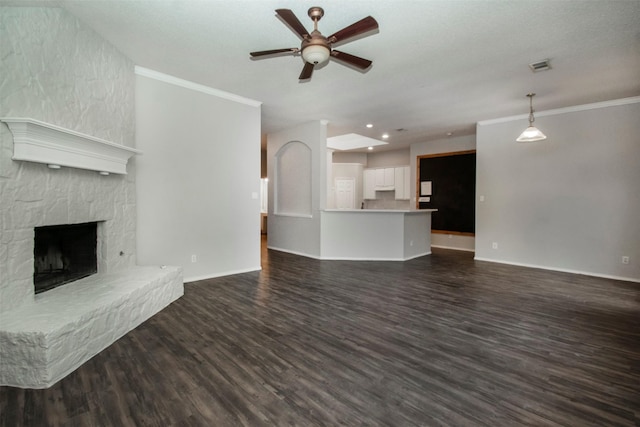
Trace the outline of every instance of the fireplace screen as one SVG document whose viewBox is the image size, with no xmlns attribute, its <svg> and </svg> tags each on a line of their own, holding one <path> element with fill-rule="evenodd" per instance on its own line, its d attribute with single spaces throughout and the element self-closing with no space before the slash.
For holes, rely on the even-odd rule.
<svg viewBox="0 0 640 427">
<path fill-rule="evenodd" d="M 97 239 L 97 222 L 90 223 L 40 227 L 35 228 L 34 265 L 34 275 L 33 279 L 36 294 L 79 279 L 88 276 L 97 272 L 97 259 L 96 255 Z"/>
</svg>

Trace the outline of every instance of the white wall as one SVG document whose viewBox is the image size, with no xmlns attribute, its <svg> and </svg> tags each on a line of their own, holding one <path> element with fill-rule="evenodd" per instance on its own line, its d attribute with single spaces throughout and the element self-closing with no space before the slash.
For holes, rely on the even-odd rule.
<svg viewBox="0 0 640 427">
<path fill-rule="evenodd" d="M 327 125 L 326 121 L 314 121 L 283 131 L 269 134 L 267 143 L 269 187 L 268 240 L 269 248 L 317 258 L 320 257 L 320 210 L 326 208 L 327 190 L 327 163 L 326 132 Z M 287 175 L 279 174 L 276 162 L 278 154 L 282 148 L 291 143 L 297 145 L 301 144 L 310 149 L 311 181 L 278 183 L 277 179 Z M 276 202 L 279 197 L 287 197 L 287 194 L 277 194 L 276 189 L 281 188 L 286 189 L 293 185 L 299 185 L 295 189 L 295 193 L 311 200 L 311 214 L 295 214 L 291 215 L 275 214 L 278 209 Z M 300 154 L 305 150 L 294 150 Z"/>
<path fill-rule="evenodd" d="M 138 261 L 143 264 L 184 266 L 185 282 L 260 269 L 260 103 L 248 100 L 148 70 L 136 68 L 136 131 L 137 147 L 144 152 L 137 164 L 138 223 L 137 227 Z M 192 255 L 196 256 L 197 263 L 192 262 Z"/>
<path fill-rule="evenodd" d="M 484 196 L 485 202 L 477 202 L 476 231 L 476 258 L 486 260 L 640 281 L 640 119 L 640 97 L 554 111 L 536 113 L 536 125 L 548 136 L 547 140 L 533 143 L 519 144 L 514 141 L 527 124 L 526 116 L 478 123 L 477 130 L 477 197 Z M 630 264 L 623 265 L 620 258 L 625 255 L 630 257 Z M 492 242 L 497 242 L 498 249 L 492 249 Z"/>
<path fill-rule="evenodd" d="M 411 168 L 411 192 L 412 196 L 411 203 L 411 207 L 415 209 L 416 203 L 415 199 L 416 189 L 417 157 L 427 155 L 463 151 L 476 149 L 476 139 L 475 135 L 467 135 L 463 136 L 450 137 L 432 141 L 412 144 L 410 148 Z M 473 251 L 475 247 L 475 238 L 472 236 L 465 236 L 449 234 L 432 233 L 431 238 L 432 247 L 446 248 L 460 250 Z"/>
</svg>

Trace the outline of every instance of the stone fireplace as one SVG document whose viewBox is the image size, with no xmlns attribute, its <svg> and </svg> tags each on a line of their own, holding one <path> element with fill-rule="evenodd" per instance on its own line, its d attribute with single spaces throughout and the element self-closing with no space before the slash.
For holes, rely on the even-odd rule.
<svg viewBox="0 0 640 427">
<path fill-rule="evenodd" d="M 134 62 L 61 7 L 7 7 L 0 14 L 0 39 L 3 47 L 2 70 L 3 83 L 0 87 L 0 118 L 36 118 L 0 122 L 0 384 L 29 388 L 49 387 L 182 294 L 182 272 L 178 267 L 136 266 L 136 162 L 127 160 L 138 152 L 135 148 L 136 116 Z M 36 295 L 33 282 L 35 229 L 39 227 L 97 222 L 96 273 Z"/>
<path fill-rule="evenodd" d="M 77 138 L 89 140 L 89 144 L 105 145 L 108 153 L 115 145 L 30 119 L 23 119 L 35 125 L 24 133 L 0 123 L 0 139 L 5 147 L 12 142 L 13 154 L 9 172 L 1 179 L 0 232 L 2 242 L 0 253 L 0 384 L 29 388 L 49 387 L 183 294 L 182 270 L 178 267 L 150 266 L 136 266 L 135 247 L 135 182 L 132 174 L 126 174 L 127 161 L 110 164 L 114 157 L 110 154 L 97 154 L 86 147 L 79 148 Z M 74 245 L 51 234 L 65 224 L 74 234 L 88 223 L 94 224 L 84 240 L 93 240 L 92 254 L 94 274 L 83 272 L 80 278 L 70 278 L 65 285 L 41 293 L 36 290 L 37 275 L 44 270 L 54 273 L 70 270 L 87 256 L 83 251 L 60 247 Z M 46 250 L 36 246 L 36 236 L 43 233 L 48 235 L 50 245 Z M 107 161 L 96 165 L 95 160 L 104 155 Z M 130 157 L 136 150 L 124 148 Z M 65 142 L 66 134 L 74 137 Z M 48 143 L 56 140 L 54 148 Z M 54 136 L 47 135 L 52 129 Z"/>
</svg>

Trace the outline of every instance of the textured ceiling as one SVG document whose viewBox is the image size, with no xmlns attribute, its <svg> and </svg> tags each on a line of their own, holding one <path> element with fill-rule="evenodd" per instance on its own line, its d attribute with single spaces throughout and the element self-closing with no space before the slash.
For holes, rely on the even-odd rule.
<svg viewBox="0 0 640 427">
<path fill-rule="evenodd" d="M 528 113 L 527 92 L 535 91 L 534 107 L 541 110 L 640 95 L 640 1 L 495 1 L 471 0 L 446 1 L 368 0 L 364 1 L 248 0 L 168 1 L 84 1 L 62 0 L 55 2 L 83 21 L 141 66 L 263 102 L 262 116 L 264 134 L 312 120 L 328 119 L 329 137 L 354 132 L 378 139 L 384 131 L 390 134 L 388 149 L 404 147 L 411 143 L 442 138 L 450 131 L 455 135 L 474 134 L 476 121 Z M 313 28 L 306 9 L 318 5 L 326 10 L 318 29 L 326 36 L 370 14 L 379 22 L 379 32 L 343 45 L 338 49 L 374 61 L 370 71 L 361 73 L 334 61 L 315 71 L 312 80 L 301 83 L 297 78 L 303 66 L 301 57 L 287 56 L 250 61 L 248 52 L 299 46 L 299 38 L 274 15 L 277 8 L 290 8 L 307 28 Z M 551 60 L 552 70 L 533 74 L 527 64 L 546 58 Z M 374 123 L 373 129 L 365 129 L 365 123 Z"/>
</svg>

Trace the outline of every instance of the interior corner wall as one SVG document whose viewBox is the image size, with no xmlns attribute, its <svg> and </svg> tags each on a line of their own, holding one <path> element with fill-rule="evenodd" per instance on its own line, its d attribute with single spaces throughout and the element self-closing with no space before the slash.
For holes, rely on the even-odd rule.
<svg viewBox="0 0 640 427">
<path fill-rule="evenodd" d="M 326 131 L 327 125 L 325 121 L 314 121 L 286 130 L 269 134 L 267 140 L 267 157 L 269 182 L 268 221 L 268 248 L 316 258 L 321 257 L 320 246 L 320 211 L 326 207 L 327 158 L 326 137 Z M 290 142 L 302 143 L 311 150 L 311 183 L 310 188 L 295 189 L 297 193 L 310 192 L 311 202 L 311 213 L 307 215 L 276 214 L 275 210 L 276 188 L 287 188 L 291 185 L 307 185 L 306 181 L 302 183 L 290 183 L 278 187 L 273 178 L 277 176 L 276 170 L 277 156 L 280 150 Z"/>
<path fill-rule="evenodd" d="M 415 208 L 416 204 L 416 188 L 417 158 L 420 156 L 445 153 L 472 150 L 476 149 L 476 135 L 465 135 L 463 136 L 449 137 L 437 140 L 412 144 L 410 148 L 410 165 L 412 178 L 410 183 L 411 199 L 411 208 Z M 449 234 L 431 233 L 431 246 L 435 247 L 467 251 L 475 251 L 475 237 Z"/>
<path fill-rule="evenodd" d="M 476 259 L 508 263 L 636 281 L 640 281 L 640 157 L 640 98 L 571 109 L 536 113 L 536 125 L 548 136 L 547 140 L 531 143 L 516 143 L 515 139 L 527 124 L 526 118 L 482 123 L 477 125 L 477 196 L 485 199 L 476 205 Z M 629 256 L 629 264 L 622 264 L 622 256 Z"/>
<path fill-rule="evenodd" d="M 137 173 L 138 217 L 137 234 L 138 262 L 142 264 L 183 266 L 186 282 L 260 269 L 260 107 L 213 95 L 209 93 L 137 74 L 136 79 L 136 146 L 145 153 L 137 159 Z"/>
</svg>

